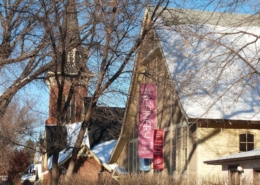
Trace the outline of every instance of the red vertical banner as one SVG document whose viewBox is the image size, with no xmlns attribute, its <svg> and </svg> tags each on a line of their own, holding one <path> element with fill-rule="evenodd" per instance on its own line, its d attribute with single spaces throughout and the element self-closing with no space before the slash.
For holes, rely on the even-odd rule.
<svg viewBox="0 0 260 185">
<path fill-rule="evenodd" d="M 139 113 L 138 134 L 138 157 L 141 158 L 148 158 L 152 159 L 153 158 L 154 138 L 154 131 L 156 128 L 156 85 L 154 84 L 140 84 L 140 92 L 139 109 Z"/>
<path fill-rule="evenodd" d="M 164 138 L 164 130 L 155 130 L 154 133 L 154 151 L 153 166 L 155 170 L 162 170 L 163 168 L 163 146 L 164 142 L 163 144 Z"/>
</svg>

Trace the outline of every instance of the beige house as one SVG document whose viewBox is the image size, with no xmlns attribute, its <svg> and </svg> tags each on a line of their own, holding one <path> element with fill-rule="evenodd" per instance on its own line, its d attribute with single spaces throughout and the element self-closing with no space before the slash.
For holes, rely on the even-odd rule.
<svg viewBox="0 0 260 185">
<path fill-rule="evenodd" d="M 149 7 L 145 13 L 142 31 L 152 25 L 152 29 L 148 32 L 140 50 L 137 54 L 130 88 L 129 96 L 120 137 L 110 159 L 111 164 L 116 163 L 131 173 L 140 171 L 139 161 L 137 153 L 138 145 L 139 98 L 140 84 L 156 84 L 157 91 L 156 102 L 156 128 L 164 130 L 164 145 L 163 149 L 164 167 L 160 173 L 169 175 L 174 179 L 184 179 L 190 182 L 198 180 L 202 177 L 221 176 L 222 166 L 203 163 L 209 160 L 241 152 L 260 148 L 260 103 L 259 98 L 260 92 L 259 87 L 259 55 L 260 44 L 258 40 L 259 34 L 259 21 L 252 16 L 246 15 L 235 15 L 179 9 L 167 9 L 160 14 L 156 22 L 152 22 L 150 13 L 153 8 Z M 151 162 L 149 173 L 159 172 L 154 170 Z"/>
<path fill-rule="evenodd" d="M 254 184 L 258 185 L 260 182 L 260 177 L 259 179 L 260 173 L 260 148 L 253 150 L 245 152 L 238 153 L 227 156 L 224 156 L 219 158 L 206 161 L 205 162 L 206 164 L 213 165 L 222 165 L 222 174 L 224 179 L 229 179 L 231 178 L 235 185 L 236 184 Z"/>
</svg>

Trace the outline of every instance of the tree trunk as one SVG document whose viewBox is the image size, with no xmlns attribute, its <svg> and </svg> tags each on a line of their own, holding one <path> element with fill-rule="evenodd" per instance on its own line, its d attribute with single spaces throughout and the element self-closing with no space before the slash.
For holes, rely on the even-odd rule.
<svg viewBox="0 0 260 185">
<path fill-rule="evenodd" d="M 87 127 L 88 124 L 90 120 L 93 109 L 91 106 L 88 110 L 83 122 L 82 123 L 77 140 L 74 147 L 72 152 L 72 156 L 69 163 L 68 169 L 66 173 L 65 179 L 66 181 L 72 177 L 76 162 L 77 158 L 77 155 L 80 149 Z"/>
<path fill-rule="evenodd" d="M 52 165 L 51 176 L 51 185 L 58 185 L 59 176 L 58 163 L 59 152 L 58 149 L 55 149 L 55 151 L 53 153 Z"/>
</svg>

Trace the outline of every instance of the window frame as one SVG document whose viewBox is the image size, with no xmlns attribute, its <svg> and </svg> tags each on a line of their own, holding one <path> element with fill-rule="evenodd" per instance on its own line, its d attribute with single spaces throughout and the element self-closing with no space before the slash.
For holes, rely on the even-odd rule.
<svg viewBox="0 0 260 185">
<path fill-rule="evenodd" d="M 128 172 L 132 173 L 136 173 L 139 172 L 139 166 L 138 149 L 138 139 L 136 138 L 131 140 L 130 140 L 128 144 Z"/>
<path fill-rule="evenodd" d="M 243 152 L 250 151 L 255 149 L 255 135 L 251 133 L 240 133 L 239 136 L 239 152 Z M 249 141 L 248 139 L 248 135 L 251 135 L 253 139 L 253 141 Z M 250 144 L 253 144 L 253 148 L 249 150 L 248 147 Z M 245 136 L 245 141 L 241 141 L 241 138 L 244 134 Z M 242 150 L 242 149 L 241 145 L 244 144 L 245 144 L 245 150 Z"/>
</svg>

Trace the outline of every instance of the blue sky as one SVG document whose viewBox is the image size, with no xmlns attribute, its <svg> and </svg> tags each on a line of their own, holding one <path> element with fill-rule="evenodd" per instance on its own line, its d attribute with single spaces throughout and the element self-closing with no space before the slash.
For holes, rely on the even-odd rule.
<svg viewBox="0 0 260 185">
<path fill-rule="evenodd" d="M 248 14 L 253 14 L 259 11 L 259 7 L 260 3 L 258 1 L 254 0 L 238 0 L 240 1 L 234 0 L 171 0 L 170 3 L 169 7 L 184 8 L 202 10 L 210 11 L 225 12 L 239 13 Z"/>
<path fill-rule="evenodd" d="M 241 0 L 239 4 L 232 4 L 230 0 L 225 0 L 221 2 L 227 2 L 230 6 L 223 6 L 219 1 L 201 0 L 185 0 L 187 1 L 179 0 L 172 0 L 169 7 L 186 8 L 196 9 L 200 10 L 217 11 L 231 12 L 242 13 L 253 13 L 258 11 L 257 7 L 259 6 L 259 3 L 253 0 Z M 49 101 L 49 92 L 47 86 L 42 83 L 44 82 L 38 83 L 34 82 L 34 83 L 28 85 L 21 90 L 20 90 L 18 94 L 23 94 L 35 101 L 35 107 L 32 108 L 39 113 L 40 117 L 39 121 L 44 125 L 45 121 L 48 117 Z M 110 90 L 112 91 L 108 93 L 101 97 L 99 104 L 105 103 L 106 105 L 113 106 L 117 106 L 124 107 L 126 102 L 130 80 L 130 73 L 125 81 L 118 80 L 108 91 Z M 126 94 L 122 94 L 119 96 L 115 96 L 113 90 L 114 89 L 121 89 Z"/>
</svg>

